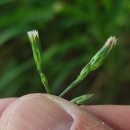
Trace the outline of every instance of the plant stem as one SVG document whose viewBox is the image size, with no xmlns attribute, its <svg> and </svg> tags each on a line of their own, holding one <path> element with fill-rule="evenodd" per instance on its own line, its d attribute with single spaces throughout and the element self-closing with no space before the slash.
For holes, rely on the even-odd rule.
<svg viewBox="0 0 130 130">
<path fill-rule="evenodd" d="M 45 73 L 40 73 L 41 81 L 42 83 L 45 87 L 45 89 L 47 93 L 51 93 L 49 89 L 48 82 L 48 81 L 45 75 L 43 74 Z"/>
</svg>

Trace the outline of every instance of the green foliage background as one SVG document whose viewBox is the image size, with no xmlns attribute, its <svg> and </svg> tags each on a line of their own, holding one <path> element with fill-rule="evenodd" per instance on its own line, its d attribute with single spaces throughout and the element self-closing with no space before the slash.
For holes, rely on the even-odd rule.
<svg viewBox="0 0 130 130">
<path fill-rule="evenodd" d="M 118 38 L 118 44 L 108 56 L 100 69 L 89 74 L 87 78 L 78 86 L 67 94 L 64 98 L 70 99 L 76 96 L 87 93 L 94 93 L 94 96 L 90 102 L 90 104 L 103 104 L 107 103 L 124 104 L 129 104 L 130 94 L 129 95 L 130 87 L 130 43 L 129 45 L 130 37 L 130 1 L 128 0 L 73 0 L 56 1 L 48 0 L 0 0 L 0 98 L 15 96 L 20 96 L 24 94 L 36 92 L 44 92 L 33 58 L 30 44 L 25 32 L 35 29 L 39 30 L 42 45 L 44 62 L 44 70 L 48 78 L 51 89 L 56 95 L 60 94 L 69 84 L 70 82 L 74 80 L 82 68 L 91 58 L 95 53 L 104 43 L 109 36 L 113 35 Z"/>
</svg>

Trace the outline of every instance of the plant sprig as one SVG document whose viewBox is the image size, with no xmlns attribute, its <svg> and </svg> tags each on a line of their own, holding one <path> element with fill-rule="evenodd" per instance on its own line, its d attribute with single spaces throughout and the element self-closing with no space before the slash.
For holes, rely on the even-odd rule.
<svg viewBox="0 0 130 130">
<path fill-rule="evenodd" d="M 115 37 L 111 36 L 106 42 L 102 48 L 95 54 L 86 66 L 82 69 L 80 73 L 74 81 L 58 96 L 62 97 L 63 96 L 69 91 L 77 85 L 92 71 L 100 67 L 107 55 L 110 51 L 116 44 L 117 43 L 117 39 Z M 45 89 L 47 93 L 51 93 L 48 85 L 48 81 L 44 73 L 43 74 L 43 69 L 42 64 L 43 66 L 43 60 L 41 47 L 39 37 L 38 31 L 35 30 L 27 32 L 29 40 L 30 40 L 32 48 L 34 58 L 37 68 L 38 71 L 40 75 L 41 79 L 42 82 L 45 87 Z M 72 102 L 79 105 L 86 103 L 93 95 L 94 94 L 84 94 L 84 95 L 77 97 L 70 101 Z"/>
<path fill-rule="evenodd" d="M 33 54 L 37 69 L 40 75 L 42 83 L 45 87 L 47 93 L 50 93 L 50 90 L 48 85 L 48 81 L 44 73 L 43 72 L 43 66 L 42 68 L 43 62 L 42 51 L 40 43 L 38 31 L 34 30 L 32 31 L 27 32 L 29 40 L 30 40 L 32 48 Z"/>
<path fill-rule="evenodd" d="M 102 48 L 94 55 L 90 61 L 81 71 L 77 78 L 58 96 L 62 96 L 61 97 L 63 96 L 69 91 L 81 82 L 90 72 L 100 67 L 107 55 L 110 51 L 116 44 L 117 40 L 116 38 L 111 36 L 106 42 Z"/>
</svg>

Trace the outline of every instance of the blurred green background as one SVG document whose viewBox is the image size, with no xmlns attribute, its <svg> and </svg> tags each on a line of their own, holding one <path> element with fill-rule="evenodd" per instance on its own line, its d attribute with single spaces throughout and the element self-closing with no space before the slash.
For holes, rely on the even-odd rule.
<svg viewBox="0 0 130 130">
<path fill-rule="evenodd" d="M 25 94 L 37 92 L 43 92 L 45 91 L 41 83 L 33 58 L 30 44 L 26 34 L 29 30 L 37 29 L 39 32 L 42 45 L 44 62 L 44 71 L 47 75 L 52 92 L 57 95 L 61 93 L 76 77 L 79 73 L 81 69 L 101 47 L 109 36 L 116 36 L 118 39 L 118 44 L 107 57 L 102 66 L 97 70 L 89 74 L 85 80 L 82 83 L 65 95 L 65 98 L 69 99 L 87 93 L 94 93 L 94 96 L 88 104 L 107 104 L 111 103 L 116 104 L 129 104 L 130 102 L 130 63 L 130 43 L 129 45 L 130 37 L 130 1 L 128 0 L 73 0 L 56 1 L 50 0 L 0 0 L 0 98 L 16 96 L 21 96 Z"/>
</svg>

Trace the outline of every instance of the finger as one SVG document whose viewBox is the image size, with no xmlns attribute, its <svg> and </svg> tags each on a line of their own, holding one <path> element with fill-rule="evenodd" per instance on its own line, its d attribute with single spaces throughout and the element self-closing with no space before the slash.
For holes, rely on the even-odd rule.
<svg viewBox="0 0 130 130">
<path fill-rule="evenodd" d="M 9 106 L 4 112 L 1 117 L 0 124 L 0 130 L 5 130 L 3 129 L 10 130 L 90 130 L 88 129 L 97 130 L 110 130 L 110 129 L 107 125 L 79 107 L 65 100 L 55 96 L 42 94 L 30 94 L 32 95 L 27 95 L 20 98 Z"/>
<path fill-rule="evenodd" d="M 16 98 L 8 98 L 4 99 L 0 99 L 0 118 L 1 116 L 1 115 L 8 105 L 12 103 L 12 102 L 16 100 Z"/>
<path fill-rule="evenodd" d="M 115 129 L 118 130 L 130 130 L 130 106 L 113 105 L 112 105 L 99 105 L 95 106 L 83 106 L 83 108 L 96 116 L 111 126 Z"/>
</svg>

